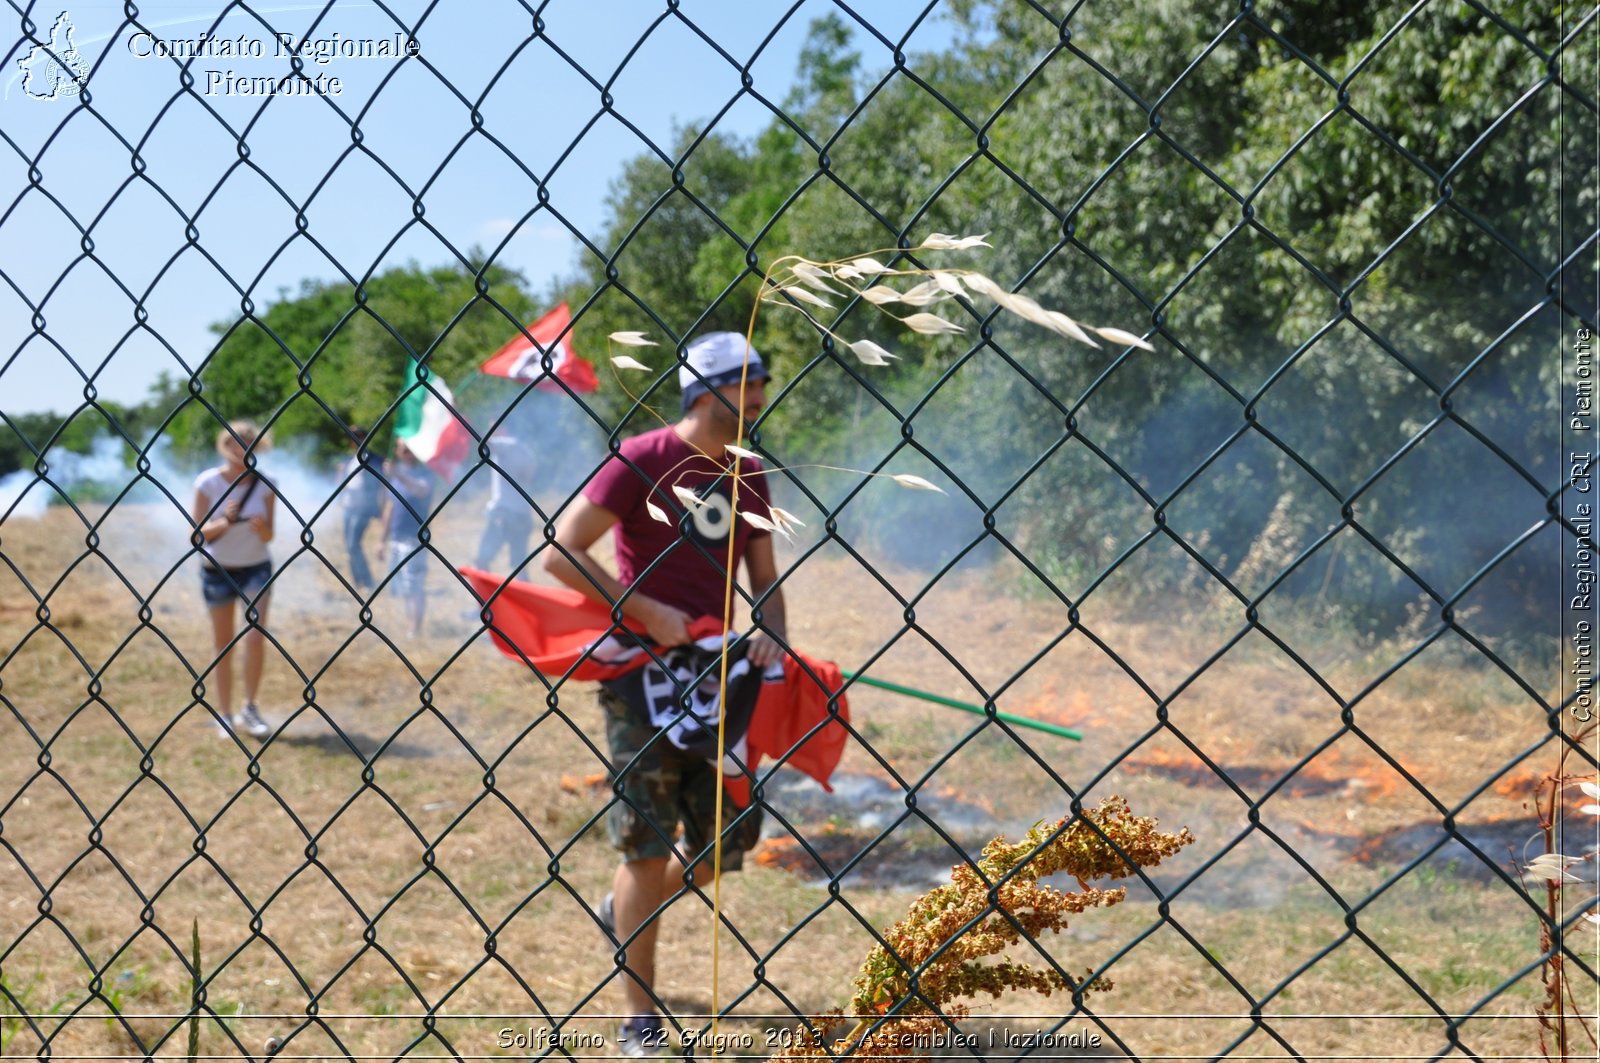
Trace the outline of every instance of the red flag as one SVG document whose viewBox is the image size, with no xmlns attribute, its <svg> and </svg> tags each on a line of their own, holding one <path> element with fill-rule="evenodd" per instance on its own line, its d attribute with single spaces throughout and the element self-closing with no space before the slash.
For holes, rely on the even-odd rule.
<svg viewBox="0 0 1600 1063">
<path fill-rule="evenodd" d="M 575 392 L 592 392 L 598 389 L 599 381 L 592 364 L 576 354 L 571 345 L 570 336 L 571 317 L 568 304 L 563 303 L 528 326 L 525 334 L 520 332 L 482 365 L 482 373 L 523 381 L 538 380 L 537 388 L 558 389 L 557 378 Z M 548 350 L 551 358 L 551 375 L 546 375 L 542 360 Z"/>
<path fill-rule="evenodd" d="M 621 634 L 611 618 L 611 609 L 574 589 L 540 586 L 465 567 L 458 569 L 491 610 L 492 620 L 489 630 L 496 646 L 508 656 L 524 661 L 544 675 L 558 677 L 571 671 L 571 678 L 581 680 L 610 679 L 644 665 L 650 658 L 630 639 L 609 637 Z M 642 627 L 629 620 L 627 630 L 642 635 Z"/>
<path fill-rule="evenodd" d="M 788 754 L 788 764 L 814 778 L 826 791 L 833 792 L 829 780 L 846 749 L 849 733 L 845 725 L 850 721 L 848 699 L 841 691 L 844 684 L 842 672 L 834 662 L 815 659 L 802 654 L 786 655 L 782 682 L 764 682 L 746 735 L 748 751 L 747 770 L 753 776 L 763 757 L 775 759 Z M 831 696 L 837 703 L 837 718 L 830 713 L 828 705 Z"/>
<path fill-rule="evenodd" d="M 620 638 L 608 607 L 571 588 L 540 586 L 467 567 L 457 569 L 491 610 L 490 633 L 497 647 L 507 656 L 526 663 L 544 675 L 579 680 L 614 679 L 644 665 L 652 658 L 633 638 Z M 841 672 L 835 664 L 802 656 L 785 658 L 783 681 L 763 683 L 749 726 L 746 768 L 752 774 L 762 759 L 787 756 L 789 764 L 816 779 L 826 790 L 847 744 L 850 715 Z M 724 630 L 718 618 L 701 617 L 689 624 L 693 638 L 715 637 Z M 725 784 L 741 807 L 748 803 L 749 778 L 725 775 Z M 830 697 L 837 703 L 837 718 L 828 709 Z M 625 631 L 643 635 L 631 620 Z"/>
</svg>

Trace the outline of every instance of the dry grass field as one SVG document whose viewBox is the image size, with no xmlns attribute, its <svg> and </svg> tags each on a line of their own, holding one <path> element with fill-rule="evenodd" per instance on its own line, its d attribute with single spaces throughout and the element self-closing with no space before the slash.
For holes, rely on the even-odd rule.
<svg viewBox="0 0 1600 1063">
<path fill-rule="evenodd" d="M 751 866 L 724 884 L 719 1000 L 711 997 L 709 901 L 685 895 L 664 915 L 659 991 L 684 1018 L 732 1006 L 733 1054 L 763 1055 L 794 1014 L 843 1005 L 870 938 L 959 856 L 940 832 L 965 847 L 1069 812 L 1073 787 L 1090 803 L 1112 792 L 1198 840 L 1153 877 L 1170 898 L 1164 908 L 1137 882 L 1124 905 L 1084 915 L 1067 934 L 1036 946 L 1072 972 L 1106 965 L 1114 985 L 1063 1031 L 1093 1031 L 1146 1058 L 1412 1058 L 1538 1059 L 1538 926 L 1529 899 L 1445 835 L 1441 810 L 1501 868 L 1533 833 L 1525 799 L 1556 758 L 1542 713 L 1521 688 L 1456 642 L 1441 640 L 1373 688 L 1409 646 L 1364 644 L 1288 614 L 1262 619 L 1352 705 L 1347 726 L 1335 697 L 1227 605 L 1202 599 L 1174 604 L 1171 618 L 1129 615 L 1115 592 L 1091 597 L 1072 636 L 1062 605 L 1015 592 L 1017 573 L 996 561 L 959 568 L 922 595 L 927 575 L 881 562 L 882 578 L 915 604 L 914 613 L 840 548 L 805 555 L 786 582 L 794 643 L 846 667 L 974 702 L 997 690 L 1000 709 L 1081 729 L 1080 743 L 858 686 L 850 697 L 860 741 L 845 753 L 836 795 L 777 776 L 773 807 L 834 866 L 822 871 L 775 816 Z M 158 506 L 122 504 L 97 531 L 94 551 L 70 509 L 0 526 L 0 1012 L 6 1058 L 185 1058 L 192 930 L 198 928 L 203 986 L 202 1056 L 321 1058 L 525 1058 L 541 1051 L 506 1043 L 505 1030 L 599 1034 L 606 1044 L 574 1055 L 607 1056 L 621 995 L 613 948 L 592 917 L 616 862 L 604 836 L 603 735 L 591 685 L 573 683 L 553 692 L 478 636 L 471 598 L 438 566 L 424 636 L 407 641 L 397 605 L 380 595 L 369 610 L 342 588 L 323 559 L 280 531 L 263 713 L 282 728 L 265 744 L 222 737 L 196 693 L 212 658 L 193 565 Z M 973 1028 L 1036 1030 L 1067 1011 L 1061 1000 L 978 1001 Z M 441 521 L 437 541 L 446 555 L 470 557 L 475 531 L 467 515 Z M 340 561 L 332 517 L 312 541 Z M 1529 680 L 1553 697 L 1559 661 Z M 1247 1038 L 1257 1000 L 1263 1027 Z"/>
</svg>

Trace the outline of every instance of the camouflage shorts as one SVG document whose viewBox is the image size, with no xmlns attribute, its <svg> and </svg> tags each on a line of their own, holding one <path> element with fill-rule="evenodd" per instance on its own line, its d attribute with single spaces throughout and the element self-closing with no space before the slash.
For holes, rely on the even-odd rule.
<svg viewBox="0 0 1600 1063">
<path fill-rule="evenodd" d="M 707 846 L 715 831 L 716 772 L 713 763 L 675 748 L 664 736 L 655 741 L 658 731 L 632 711 L 626 701 L 602 684 L 598 697 L 606 718 L 606 730 L 613 777 L 624 774 L 623 792 L 606 814 L 607 836 L 627 861 L 670 856 L 681 825 L 684 864 L 703 854 L 708 865 L 712 858 Z M 756 845 L 760 835 L 761 813 L 759 807 L 733 825 L 739 809 L 725 797 L 722 867 L 725 871 L 739 870 L 744 852 Z"/>
</svg>

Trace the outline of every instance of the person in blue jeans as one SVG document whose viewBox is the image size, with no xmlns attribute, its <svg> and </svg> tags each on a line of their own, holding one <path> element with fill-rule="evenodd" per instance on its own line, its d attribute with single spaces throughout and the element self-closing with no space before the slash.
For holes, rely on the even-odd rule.
<svg viewBox="0 0 1600 1063">
<path fill-rule="evenodd" d="M 507 429 L 501 428 L 490 437 L 491 484 L 483 531 L 476 559 L 476 568 L 489 571 L 503 548 L 508 551 L 507 572 L 514 571 L 528 559 L 528 547 L 534 524 L 534 511 L 529 500 L 535 468 L 533 457 L 527 446 Z M 532 576 L 525 567 L 520 575 L 526 580 Z"/>
<path fill-rule="evenodd" d="M 385 503 L 384 525 L 391 570 L 394 574 L 390 587 L 405 605 L 411 638 L 418 638 L 422 632 L 426 606 L 425 581 L 429 552 L 421 537 L 422 522 L 429 518 L 436 480 L 428 467 L 418 460 L 404 441 L 398 441 L 395 448 L 395 459 L 386 466 L 386 476 L 390 490 Z"/>
<path fill-rule="evenodd" d="M 368 434 L 363 426 L 351 426 L 350 431 L 353 453 L 338 469 L 341 487 L 339 491 L 343 514 L 343 529 L 352 580 L 355 586 L 363 590 L 372 588 L 374 582 L 362 544 L 368 526 L 382 515 L 384 493 L 381 476 L 385 468 L 383 456 L 369 451 L 363 454 Z"/>
</svg>

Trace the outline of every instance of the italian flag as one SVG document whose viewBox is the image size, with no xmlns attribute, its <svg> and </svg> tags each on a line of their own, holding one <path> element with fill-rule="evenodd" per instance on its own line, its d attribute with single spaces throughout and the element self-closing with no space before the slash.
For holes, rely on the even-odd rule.
<svg viewBox="0 0 1600 1063">
<path fill-rule="evenodd" d="M 413 454 L 441 478 L 451 479 L 471 449 L 474 438 L 452 410 L 454 396 L 446 384 L 408 355 L 405 382 L 408 387 L 397 412 L 395 431 L 397 438 L 406 443 Z"/>
</svg>

